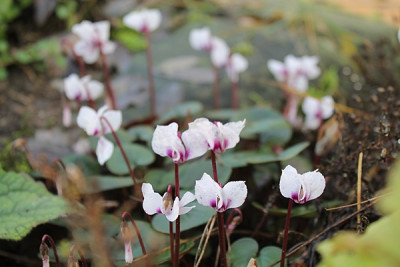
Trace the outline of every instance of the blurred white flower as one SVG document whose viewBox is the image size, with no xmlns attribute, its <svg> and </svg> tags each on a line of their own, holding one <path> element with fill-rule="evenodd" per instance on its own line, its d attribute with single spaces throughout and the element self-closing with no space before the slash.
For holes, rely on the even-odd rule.
<svg viewBox="0 0 400 267">
<path fill-rule="evenodd" d="M 160 26 L 161 20 L 161 12 L 157 9 L 144 9 L 137 11 L 133 11 L 123 17 L 123 23 L 128 27 L 134 29 L 139 32 L 143 33 L 147 32 L 151 32 L 158 28 Z"/>
<path fill-rule="evenodd" d="M 219 68 L 224 67 L 226 67 L 228 64 L 230 54 L 230 50 L 228 46 L 225 41 L 220 38 L 216 37 L 212 37 L 211 42 L 212 47 L 211 50 L 211 60 L 213 65 Z"/>
<path fill-rule="evenodd" d="M 78 126 L 85 130 L 87 134 L 99 137 L 98 143 L 96 149 L 96 153 L 98 161 L 102 165 L 110 158 L 113 152 L 114 147 L 113 143 L 106 139 L 103 135 L 112 132 L 108 124 L 101 118 L 104 117 L 109 122 L 111 126 L 113 131 L 117 131 L 120 127 L 122 122 L 122 115 L 121 111 L 107 110 L 107 106 L 101 107 L 97 112 L 91 108 L 83 105 L 79 111 L 77 118 L 77 122 Z"/>
<path fill-rule="evenodd" d="M 334 112 L 334 99 L 330 96 L 325 96 L 320 99 L 315 99 L 317 98 L 307 96 L 304 100 L 302 105 L 302 109 L 306 116 L 305 119 L 305 127 L 309 129 L 317 129 L 321 124 L 322 120 L 326 119 L 332 116 Z"/>
<path fill-rule="evenodd" d="M 207 173 L 204 173 L 201 179 L 196 181 L 195 190 L 195 195 L 197 200 L 201 205 L 205 206 L 209 206 L 213 208 L 218 212 L 223 212 L 230 208 L 237 208 L 243 204 L 247 196 L 247 188 L 244 181 L 239 181 L 229 182 L 223 187 L 212 179 Z"/>
<path fill-rule="evenodd" d="M 199 29 L 192 29 L 190 32 L 189 37 L 189 41 L 192 48 L 196 50 L 209 51 L 211 51 L 212 47 L 212 38 L 210 30 L 207 26 Z"/>
<path fill-rule="evenodd" d="M 93 23 L 85 20 L 78 24 L 75 24 L 72 28 L 72 32 L 77 35 L 81 38 L 75 43 L 74 48 L 77 55 L 82 56 L 84 61 L 89 64 L 96 62 L 100 54 L 100 48 L 103 54 L 108 54 L 113 53 L 116 47 L 114 42 L 109 41 L 110 29 L 110 23 L 107 21 L 102 21 Z"/>
<path fill-rule="evenodd" d="M 248 63 L 247 59 L 240 54 L 236 53 L 235 53 L 230 56 L 230 58 L 226 67 L 226 69 L 228 76 L 232 82 L 237 82 L 239 78 L 238 75 L 241 72 L 246 71 L 248 67 Z"/>
<path fill-rule="evenodd" d="M 166 126 L 157 125 L 153 135 L 152 144 L 153 151 L 157 154 L 164 157 L 167 156 L 171 158 L 175 163 L 182 163 L 186 161 L 200 156 L 207 152 L 208 148 L 204 144 L 204 137 L 200 134 L 196 132 L 192 132 L 186 131 L 181 135 L 178 131 L 178 124 L 174 122 Z"/>
<path fill-rule="evenodd" d="M 325 188 L 325 179 L 323 175 L 317 170 L 312 172 L 308 172 L 303 174 L 298 174 L 296 169 L 292 166 L 288 165 L 282 172 L 280 183 L 280 191 L 283 196 L 291 199 L 295 202 L 301 204 L 319 197 L 323 192 Z"/>
<path fill-rule="evenodd" d="M 292 55 L 287 55 L 284 60 L 284 63 L 273 59 L 268 61 L 267 64 L 268 68 L 278 82 L 284 82 L 287 86 L 300 92 L 305 92 L 308 88 L 308 81 L 316 78 L 319 76 L 321 71 L 317 65 L 319 60 L 318 57 L 312 56 L 304 56 L 299 58 Z"/>
<path fill-rule="evenodd" d="M 233 148 L 240 140 L 239 136 L 241 132 L 245 125 L 246 120 L 235 122 L 231 122 L 224 124 L 220 122 L 216 122 L 212 123 L 208 119 L 204 118 L 198 118 L 193 122 L 189 123 L 189 128 L 186 132 L 191 135 L 202 135 L 205 140 L 204 145 L 206 149 L 210 149 L 216 153 L 223 153 L 227 149 Z"/>
<path fill-rule="evenodd" d="M 68 76 L 68 77 L 64 79 L 64 91 L 68 99 L 73 100 L 82 101 L 86 101 L 90 99 L 94 100 L 98 98 L 103 94 L 104 88 L 103 84 L 95 80 L 91 80 L 91 76 L 87 75 L 81 78 L 77 74 L 73 73 Z"/>
<path fill-rule="evenodd" d="M 195 200 L 195 196 L 190 192 L 185 193 L 181 200 L 177 197 L 173 201 L 171 185 L 168 188 L 168 190 L 163 196 L 162 198 L 160 194 L 154 192 L 152 185 L 148 183 L 142 183 L 143 203 L 143 209 L 147 214 L 152 215 L 156 213 L 160 213 L 165 215 L 167 219 L 171 222 L 175 221 L 179 215 L 185 214 L 195 207 L 195 206 L 186 207 L 186 205 Z"/>
</svg>

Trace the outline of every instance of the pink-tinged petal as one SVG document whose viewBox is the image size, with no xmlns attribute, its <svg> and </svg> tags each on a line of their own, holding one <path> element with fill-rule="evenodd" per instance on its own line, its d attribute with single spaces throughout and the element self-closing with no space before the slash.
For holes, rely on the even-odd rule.
<svg viewBox="0 0 400 267">
<path fill-rule="evenodd" d="M 96 62 L 99 57 L 99 50 L 98 48 L 93 46 L 93 45 L 90 41 L 81 39 L 83 40 L 81 40 L 77 41 L 74 46 L 74 51 L 75 49 L 76 54 L 82 57 L 85 63 L 90 64 L 92 64 Z"/>
<path fill-rule="evenodd" d="M 240 141 L 240 137 L 239 136 L 241 132 L 245 125 L 246 120 L 244 119 L 243 121 L 231 122 L 224 124 L 218 122 L 217 125 L 218 128 L 221 133 L 223 140 L 220 141 L 224 143 L 224 149 L 229 149 L 235 147 L 238 142 Z"/>
<path fill-rule="evenodd" d="M 73 25 L 72 30 L 71 28 L 72 33 L 76 34 L 77 35 L 82 39 L 90 39 L 95 37 L 96 35 L 95 29 L 92 22 L 85 20 L 81 22 L 81 23 Z"/>
<path fill-rule="evenodd" d="M 64 79 L 64 91 L 68 99 L 73 100 L 84 100 L 82 97 L 84 93 L 83 89 L 84 89 L 81 81 L 78 75 L 74 73 L 68 76 L 68 77 Z"/>
<path fill-rule="evenodd" d="M 49 256 L 45 255 L 47 256 L 42 257 L 42 267 L 50 267 L 49 260 Z"/>
<path fill-rule="evenodd" d="M 301 61 L 302 66 L 301 66 L 303 74 L 309 79 L 314 79 L 316 78 L 320 75 L 321 71 L 318 66 L 319 59 L 315 56 L 304 56 L 300 59 Z"/>
<path fill-rule="evenodd" d="M 322 118 L 325 119 L 326 119 L 332 116 L 334 111 L 334 101 L 332 97 L 330 96 L 324 96 L 321 100 L 321 106 Z"/>
<path fill-rule="evenodd" d="M 161 14 L 161 12 L 157 9 L 147 9 L 149 10 L 145 10 L 145 14 L 144 18 L 148 29 L 146 30 L 150 31 L 150 32 L 155 30 L 160 26 L 162 17 Z"/>
<path fill-rule="evenodd" d="M 305 119 L 304 126 L 306 129 L 315 130 L 319 128 L 321 124 L 322 121 L 321 118 L 316 116 L 312 114 L 313 115 L 306 115 Z"/>
<path fill-rule="evenodd" d="M 236 208 L 242 205 L 244 202 L 247 196 L 248 191 L 244 181 L 232 181 L 234 182 L 229 182 L 224 186 L 222 190 L 223 194 L 224 202 L 226 209 L 232 208 Z"/>
<path fill-rule="evenodd" d="M 201 132 L 197 130 L 193 129 L 190 129 L 183 132 L 182 137 L 182 141 L 186 149 L 186 160 L 188 160 L 199 157 L 205 154 L 208 150 L 209 149 L 208 144 L 205 138 Z"/>
<path fill-rule="evenodd" d="M 298 91 L 299 92 L 305 92 L 308 90 L 309 82 L 307 77 L 303 75 L 297 75 L 292 77 L 294 78 L 288 81 L 288 86 L 293 89 Z"/>
<path fill-rule="evenodd" d="M 175 221 L 179 215 L 180 207 L 180 202 L 178 197 L 176 197 L 171 211 L 167 213 L 165 213 L 166 218 L 171 222 Z"/>
<path fill-rule="evenodd" d="M 162 126 L 158 125 L 157 126 L 153 134 L 152 145 L 153 151 L 157 154 L 161 156 L 166 156 L 170 157 L 173 161 L 177 163 L 184 162 L 186 158 L 186 153 L 185 148 L 181 140 L 178 136 L 178 125 L 174 122 L 166 126 Z"/>
<path fill-rule="evenodd" d="M 285 81 L 287 73 L 285 66 L 283 63 L 277 60 L 272 59 L 267 62 L 267 66 L 269 70 L 274 76 L 277 81 L 281 82 Z"/>
<path fill-rule="evenodd" d="M 195 195 L 194 194 L 190 192 L 186 192 L 183 196 L 180 201 L 180 207 L 184 207 L 185 206 L 196 199 Z"/>
<path fill-rule="evenodd" d="M 140 32 L 143 25 L 142 22 L 143 24 L 142 14 L 139 12 L 141 11 L 133 11 L 123 17 L 123 23 L 128 27 Z"/>
<path fill-rule="evenodd" d="M 307 201 L 312 200 L 319 197 L 323 192 L 325 188 L 325 184 L 326 184 L 324 176 L 317 170 L 314 170 L 316 171 L 308 172 L 303 174 L 304 192 L 305 196 L 304 200 Z"/>
<path fill-rule="evenodd" d="M 287 198 L 292 198 L 292 200 L 295 196 L 297 198 L 301 187 L 301 183 L 299 177 L 300 175 L 298 174 L 296 169 L 289 165 L 283 170 L 282 169 L 282 173 L 279 186 L 280 186 L 280 191 L 283 196 Z"/>
<path fill-rule="evenodd" d="M 110 159 L 112 155 L 114 150 L 114 146 L 113 143 L 108 140 L 103 136 L 102 135 L 99 139 L 96 149 L 96 153 L 99 164 L 102 165 L 109 159 Z"/>
<path fill-rule="evenodd" d="M 128 263 L 132 263 L 133 261 L 133 256 L 131 242 L 129 241 L 130 242 L 126 242 L 124 243 L 125 251 L 125 262 Z"/>
<path fill-rule="evenodd" d="M 301 60 L 298 58 L 292 55 L 287 55 L 284 60 L 284 63 L 289 76 L 294 76 L 298 74 L 301 70 Z"/>
<path fill-rule="evenodd" d="M 208 148 L 212 150 L 214 149 L 215 141 L 219 141 L 220 138 L 218 129 L 216 125 L 205 118 L 199 118 L 194 121 L 190 123 L 189 124 L 189 135 L 196 135 L 199 133 L 201 133 L 207 144 Z M 202 145 L 201 143 L 200 146 Z"/>
<path fill-rule="evenodd" d="M 316 113 L 321 112 L 320 101 L 317 99 L 316 98 L 307 96 L 304 100 L 302 105 L 302 109 L 304 113 L 308 116 L 318 114 Z"/>
<path fill-rule="evenodd" d="M 111 125 L 111 126 L 114 131 L 117 131 L 120 127 L 122 123 L 122 115 L 121 111 L 113 110 L 106 110 L 108 111 L 104 112 L 103 117 L 105 117 Z M 111 131 L 108 124 L 105 123 L 101 124 L 103 125 L 104 133 L 110 133 Z"/>
<path fill-rule="evenodd" d="M 104 90 L 104 86 L 101 82 L 94 80 L 87 82 L 87 90 L 89 91 L 90 97 L 92 100 L 96 100 L 97 99 L 103 94 Z"/>
<path fill-rule="evenodd" d="M 209 28 L 208 27 L 204 27 L 204 28 L 197 29 L 193 29 L 190 31 L 189 38 L 189 42 L 192 48 L 196 50 L 201 50 L 206 51 L 211 50 L 212 45 L 211 44 L 211 33 Z"/>
<path fill-rule="evenodd" d="M 230 50 L 226 43 L 221 39 L 217 37 L 213 37 L 211 43 L 212 43 L 211 58 L 213 65 L 219 68 L 227 66 L 229 58 L 230 52 Z"/>
<path fill-rule="evenodd" d="M 156 213 L 161 213 L 161 208 L 163 204 L 162 196 L 159 194 L 154 192 L 152 187 L 151 184 L 145 183 L 143 183 L 142 188 L 142 192 L 144 197 L 143 202 L 143 208 L 146 213 L 150 215 L 152 215 Z"/>
<path fill-rule="evenodd" d="M 77 123 L 79 127 L 85 130 L 88 135 L 96 135 L 100 132 L 101 128 L 100 120 L 99 119 L 96 112 L 92 108 L 85 106 L 83 106 L 79 111 L 77 118 Z"/>
<path fill-rule="evenodd" d="M 241 72 L 245 71 L 248 67 L 248 62 L 246 58 L 239 54 L 236 53 L 232 55 L 230 59 L 230 62 L 227 67 L 227 73 L 231 80 L 231 81 L 236 82 L 238 81 L 238 74 Z"/>
<path fill-rule="evenodd" d="M 109 41 L 102 43 L 102 52 L 107 55 L 113 53 L 117 47 L 116 43 Z"/>
<path fill-rule="evenodd" d="M 217 204 L 216 202 L 217 198 L 216 186 L 219 186 L 208 174 L 204 173 L 201 179 L 196 181 L 195 188 L 195 195 L 198 202 L 200 204 L 204 206 L 210 206 L 214 208 L 216 208 Z M 222 203 L 222 201 L 221 200 L 218 204 Z"/>
</svg>

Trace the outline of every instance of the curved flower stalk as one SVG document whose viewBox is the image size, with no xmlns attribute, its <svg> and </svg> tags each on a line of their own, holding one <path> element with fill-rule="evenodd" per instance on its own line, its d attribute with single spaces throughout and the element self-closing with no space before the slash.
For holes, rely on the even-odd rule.
<svg viewBox="0 0 400 267">
<path fill-rule="evenodd" d="M 210 206 L 218 212 L 223 212 L 228 209 L 240 207 L 244 202 L 247 196 L 247 188 L 244 181 L 240 181 L 228 182 L 224 187 L 216 182 L 206 173 L 204 173 L 201 179 L 196 181 L 195 190 L 195 195 L 197 200 L 201 205 L 206 206 Z"/>
<path fill-rule="evenodd" d="M 168 190 L 162 197 L 160 194 L 154 192 L 152 185 L 148 183 L 142 183 L 142 192 L 144 197 L 143 204 L 143 209 L 147 214 L 152 215 L 156 213 L 160 213 L 165 215 L 167 219 L 171 222 L 175 221 L 179 216 L 187 213 L 196 206 L 185 206 L 195 200 L 195 196 L 190 192 L 186 192 L 182 198 L 175 197 L 175 200 L 173 200 L 172 193 L 172 187 L 169 185 Z"/>
<path fill-rule="evenodd" d="M 123 18 L 123 22 L 126 26 L 144 34 L 146 38 L 147 46 L 146 52 L 147 60 L 147 66 L 149 89 L 150 109 L 152 117 L 156 117 L 155 94 L 153 74 L 152 57 L 150 37 L 150 33 L 159 27 L 161 22 L 161 12 L 156 9 L 144 9 L 139 11 L 134 11 L 128 14 Z"/>
<path fill-rule="evenodd" d="M 310 56 L 296 57 L 292 55 L 287 55 L 283 62 L 278 61 L 273 59 L 268 61 L 267 64 L 268 68 L 278 82 L 280 82 L 292 89 L 298 92 L 303 93 L 308 90 L 309 80 L 317 78 L 321 72 L 317 65 L 319 60 L 318 57 Z M 297 116 L 297 111 L 299 103 L 299 97 L 292 93 L 288 93 L 288 100 L 285 107 L 284 114 L 288 121 L 295 126 L 299 124 L 299 120 Z"/>
<path fill-rule="evenodd" d="M 303 174 L 298 174 L 296 169 L 289 165 L 282 171 L 280 183 L 280 191 L 283 196 L 290 199 L 289 202 L 287 214 L 286 219 L 282 249 L 281 260 L 280 266 L 284 267 L 285 258 L 286 254 L 288 231 L 290 223 L 290 215 L 293 203 L 293 201 L 297 203 L 301 204 L 319 197 L 323 192 L 325 188 L 325 179 L 323 175 L 317 170 L 312 172 L 308 172 Z"/>
<path fill-rule="evenodd" d="M 108 54 L 113 53 L 116 47 L 115 43 L 109 40 L 110 32 L 110 24 L 108 21 L 92 22 L 85 20 L 78 24 L 75 24 L 72 28 L 73 33 L 79 36 L 80 40 L 75 43 L 74 49 L 76 54 L 83 57 L 84 61 L 89 64 L 95 63 L 98 59 L 101 53 Z"/>
<path fill-rule="evenodd" d="M 189 124 L 189 129 L 185 133 L 190 136 L 195 136 L 202 135 L 205 140 L 207 145 L 207 149 L 209 149 L 216 153 L 223 153 L 227 149 L 233 148 L 240 140 L 239 136 L 241 132 L 245 125 L 246 120 L 239 121 L 235 122 L 231 122 L 224 124 L 220 122 L 216 122 L 212 123 L 208 119 L 204 118 L 199 118 Z"/>
<path fill-rule="evenodd" d="M 81 78 L 77 74 L 73 73 L 68 76 L 68 77 L 64 79 L 64 90 L 65 94 L 69 100 L 84 101 L 94 100 L 98 98 L 103 94 L 104 88 L 103 84 L 95 80 L 91 80 L 91 76 L 87 75 Z"/>
<path fill-rule="evenodd" d="M 104 133 L 105 134 L 117 131 L 120 127 L 122 122 L 122 114 L 120 111 L 108 110 L 107 106 L 101 107 L 97 112 L 94 110 L 84 105 L 80 110 L 77 117 L 77 122 L 78 126 L 85 130 L 86 133 L 91 136 L 95 136 L 100 137 L 96 149 L 96 154 L 100 165 L 103 165 L 111 156 L 113 152 L 114 148 L 114 144 L 104 137 Z M 106 118 L 110 125 L 103 122 L 102 117 Z"/>
<path fill-rule="evenodd" d="M 302 105 L 302 109 L 306 116 L 305 119 L 305 128 L 314 130 L 318 128 L 321 124 L 324 119 L 327 119 L 333 115 L 334 111 L 334 99 L 330 96 L 325 96 L 320 99 L 315 99 L 317 98 L 307 96 L 304 100 Z"/>
<path fill-rule="evenodd" d="M 174 122 L 166 126 L 157 125 L 153 135 L 152 144 L 153 151 L 157 154 L 164 157 L 166 156 L 171 158 L 175 164 L 182 163 L 186 161 L 200 156 L 204 154 L 208 149 L 202 142 L 204 138 L 199 132 L 193 131 L 185 131 L 182 135 L 178 131 L 178 124 Z"/>
<path fill-rule="evenodd" d="M 189 38 L 189 42 L 192 48 L 196 50 L 205 51 L 211 51 L 212 47 L 212 37 L 210 29 L 207 27 L 202 27 L 204 28 L 197 29 L 193 29 L 190 31 Z"/>
</svg>

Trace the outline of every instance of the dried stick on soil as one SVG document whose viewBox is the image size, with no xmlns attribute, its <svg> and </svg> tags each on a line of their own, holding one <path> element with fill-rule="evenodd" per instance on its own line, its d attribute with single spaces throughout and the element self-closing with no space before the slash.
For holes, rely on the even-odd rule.
<svg viewBox="0 0 400 267">
<path fill-rule="evenodd" d="M 357 210 L 358 212 L 361 208 L 361 186 L 362 168 L 363 154 L 361 151 L 359 154 L 358 166 L 357 179 Z M 360 233 L 361 216 L 359 212 L 357 215 L 357 232 Z"/>
</svg>

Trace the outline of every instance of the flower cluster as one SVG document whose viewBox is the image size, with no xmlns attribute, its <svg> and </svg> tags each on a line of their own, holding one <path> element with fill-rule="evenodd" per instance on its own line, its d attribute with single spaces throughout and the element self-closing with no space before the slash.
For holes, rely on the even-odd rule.
<svg viewBox="0 0 400 267">
<path fill-rule="evenodd" d="M 81 78 L 77 74 L 73 73 L 64 79 L 64 90 L 65 94 L 69 100 L 83 101 L 94 100 L 98 98 L 103 94 L 104 88 L 103 84 L 95 80 L 91 80 L 91 76 L 87 75 Z"/>
<path fill-rule="evenodd" d="M 248 67 L 248 61 L 241 54 L 235 53 L 231 53 L 230 49 L 224 40 L 216 36 L 212 36 L 209 28 L 205 27 L 204 28 L 196 29 L 191 30 L 189 37 L 189 41 L 193 49 L 198 50 L 205 51 L 209 51 L 211 55 L 211 60 L 214 66 L 220 68 L 226 68 L 228 76 L 232 82 L 238 82 L 238 73 L 245 71 Z"/>
<path fill-rule="evenodd" d="M 152 32 L 153 31 L 159 27 L 161 22 L 161 12 L 157 9 L 144 9 L 137 11 L 133 11 L 125 16 L 123 18 L 123 22 L 126 26 L 135 30 L 142 33 Z"/>
</svg>

